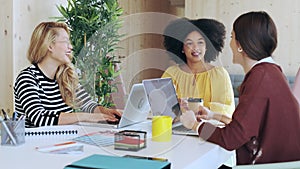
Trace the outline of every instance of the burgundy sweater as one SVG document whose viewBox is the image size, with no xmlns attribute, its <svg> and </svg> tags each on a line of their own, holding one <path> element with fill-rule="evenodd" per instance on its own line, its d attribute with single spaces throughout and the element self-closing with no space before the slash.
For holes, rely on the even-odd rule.
<svg viewBox="0 0 300 169">
<path fill-rule="evenodd" d="M 236 150 L 237 160 L 238 165 L 244 164 L 280 162 L 300 160 L 300 115 L 299 104 L 291 92 L 286 79 L 279 66 L 271 63 L 261 63 L 256 65 L 247 73 L 243 82 L 240 88 L 240 93 L 239 102 L 233 115 L 232 122 L 223 128 L 217 128 L 207 123 L 200 126 L 198 131 L 201 137 L 211 142 L 215 143 L 228 150 Z"/>
</svg>

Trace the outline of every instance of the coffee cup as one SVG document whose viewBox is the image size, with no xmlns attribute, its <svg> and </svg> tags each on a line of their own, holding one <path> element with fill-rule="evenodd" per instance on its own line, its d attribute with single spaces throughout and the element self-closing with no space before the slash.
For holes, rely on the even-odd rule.
<svg viewBox="0 0 300 169">
<path fill-rule="evenodd" d="M 201 98 L 188 98 L 187 103 L 188 101 L 188 109 L 193 111 L 194 112 L 198 112 L 199 110 L 199 106 L 203 106 L 203 99 Z"/>
<path fill-rule="evenodd" d="M 167 142 L 171 140 L 172 136 L 172 118 L 169 116 L 153 116 L 152 121 L 152 139 L 153 141 L 162 142 Z"/>
</svg>

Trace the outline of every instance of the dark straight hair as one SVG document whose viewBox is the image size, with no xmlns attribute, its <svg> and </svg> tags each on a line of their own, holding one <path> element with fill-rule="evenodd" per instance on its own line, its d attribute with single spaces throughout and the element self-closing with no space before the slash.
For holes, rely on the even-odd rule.
<svg viewBox="0 0 300 169">
<path fill-rule="evenodd" d="M 271 56 L 273 52 L 277 46 L 277 30 L 275 25 L 272 19 L 266 12 L 262 11 L 256 12 L 250 12 L 243 14 L 236 19 L 233 25 L 233 30 L 235 33 L 236 40 L 240 43 L 241 46 L 244 51 L 251 59 L 258 60 Z"/>
</svg>

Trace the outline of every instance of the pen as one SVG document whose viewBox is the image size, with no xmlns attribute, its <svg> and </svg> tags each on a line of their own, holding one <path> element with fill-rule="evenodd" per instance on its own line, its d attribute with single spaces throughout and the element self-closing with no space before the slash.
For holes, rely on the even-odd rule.
<svg viewBox="0 0 300 169">
<path fill-rule="evenodd" d="M 14 129 L 18 128 L 18 127 L 22 121 L 25 117 L 25 115 L 21 115 L 17 122 L 16 123 L 14 127 Z"/>
<path fill-rule="evenodd" d="M 2 124 L 2 126 L 5 130 L 10 138 L 14 145 L 18 144 L 17 143 L 15 139 L 10 130 L 1 116 L 0 117 L 0 121 Z M 3 137 L 3 134 L 2 135 Z"/>
<path fill-rule="evenodd" d="M 67 145 L 71 144 L 75 144 L 77 142 L 71 141 L 68 142 L 60 143 L 48 146 L 40 147 L 36 147 L 36 149 L 49 148 L 54 147 Z"/>
<path fill-rule="evenodd" d="M 80 144 L 76 144 L 78 143 L 73 141 L 69 141 L 67 142 L 62 143 L 46 146 L 36 147 L 35 149 L 41 152 L 54 152 L 60 150 L 60 149 L 64 149 L 69 148 L 74 146 L 78 146 Z"/>
<path fill-rule="evenodd" d="M 17 120 L 17 115 L 18 113 L 17 112 L 13 112 L 12 117 L 12 118 L 13 121 Z"/>
<path fill-rule="evenodd" d="M 2 112 L 4 116 L 4 120 L 9 120 L 10 119 L 8 115 L 4 110 L 3 108 L 2 111 Z"/>
</svg>

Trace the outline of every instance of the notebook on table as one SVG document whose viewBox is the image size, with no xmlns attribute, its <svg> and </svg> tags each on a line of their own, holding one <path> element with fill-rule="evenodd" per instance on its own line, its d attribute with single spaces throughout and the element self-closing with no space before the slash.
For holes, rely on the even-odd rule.
<svg viewBox="0 0 300 169">
<path fill-rule="evenodd" d="M 79 131 L 78 130 L 78 126 L 74 125 L 56 125 L 52 126 L 46 126 L 31 128 L 25 128 L 25 134 L 24 132 L 25 138 L 25 142 L 29 141 L 30 142 L 43 142 L 51 140 L 59 141 L 60 140 L 68 140 L 78 136 Z"/>
<path fill-rule="evenodd" d="M 64 167 L 64 169 L 101 169 L 99 168 L 104 169 L 104 168 L 109 169 L 117 169 L 121 168 L 130 169 L 140 168 L 147 169 L 170 169 L 171 167 L 171 163 L 167 161 L 152 160 L 146 159 L 137 158 L 129 157 L 111 156 L 96 154 L 94 154 L 74 162 Z"/>
<path fill-rule="evenodd" d="M 180 107 L 175 89 L 171 78 L 157 78 L 153 79 L 147 79 L 142 81 L 143 84 L 147 95 L 151 110 L 154 116 L 157 115 L 171 116 L 173 119 L 172 132 L 173 134 L 188 135 L 198 135 L 198 133 L 190 129 L 185 128 L 179 119 L 182 113 Z"/>
<path fill-rule="evenodd" d="M 85 122 L 80 122 L 77 124 L 81 125 L 94 126 L 98 126 L 104 128 L 121 128 L 135 124 L 146 120 L 150 111 L 150 106 L 142 83 L 137 83 L 132 86 L 130 93 L 128 98 L 122 115 L 118 123 L 116 124 L 111 124 L 104 122 L 95 123 Z"/>
<path fill-rule="evenodd" d="M 77 128 L 71 125 L 57 125 L 53 126 L 46 126 L 31 128 L 25 128 L 25 136 L 52 136 L 69 135 L 77 135 L 78 133 L 78 132 Z"/>
</svg>

